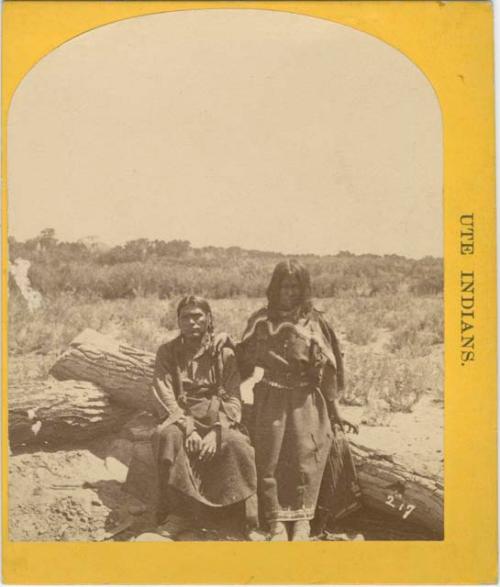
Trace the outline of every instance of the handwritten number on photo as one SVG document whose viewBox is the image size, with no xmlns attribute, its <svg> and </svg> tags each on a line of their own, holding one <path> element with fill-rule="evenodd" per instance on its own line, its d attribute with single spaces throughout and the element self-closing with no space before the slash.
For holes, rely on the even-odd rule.
<svg viewBox="0 0 500 587">
<path fill-rule="evenodd" d="M 394 495 L 388 495 L 385 503 L 389 506 L 402 512 L 402 518 L 407 519 L 410 515 L 417 507 L 413 504 L 401 502 L 398 504 L 396 503 Z"/>
</svg>

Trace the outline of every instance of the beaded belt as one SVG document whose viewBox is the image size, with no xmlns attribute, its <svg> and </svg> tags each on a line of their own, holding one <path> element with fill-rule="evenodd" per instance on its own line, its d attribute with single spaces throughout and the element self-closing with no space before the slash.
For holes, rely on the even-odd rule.
<svg viewBox="0 0 500 587">
<path fill-rule="evenodd" d="M 261 382 L 273 388 L 286 390 L 298 388 L 303 388 L 307 387 L 311 385 L 310 381 L 297 377 L 292 374 L 288 374 L 279 381 L 264 374 Z"/>
</svg>

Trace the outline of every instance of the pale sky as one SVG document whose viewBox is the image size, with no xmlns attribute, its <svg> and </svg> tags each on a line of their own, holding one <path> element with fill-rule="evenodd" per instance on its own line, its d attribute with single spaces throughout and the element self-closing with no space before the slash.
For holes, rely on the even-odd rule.
<svg viewBox="0 0 500 587">
<path fill-rule="evenodd" d="M 278 12 L 234 9 L 189 11 L 133 18 L 80 35 L 48 55 L 25 77 L 14 97 L 8 121 L 9 233 L 22 241 L 52 226 L 61 240 L 76 240 L 93 234 L 111 245 L 135 238 L 190 240 L 194 246 L 232 246 L 289 253 L 334 254 L 340 250 L 409 256 L 442 255 L 442 128 L 438 101 L 426 77 L 404 55 L 369 35 L 324 20 Z"/>
</svg>

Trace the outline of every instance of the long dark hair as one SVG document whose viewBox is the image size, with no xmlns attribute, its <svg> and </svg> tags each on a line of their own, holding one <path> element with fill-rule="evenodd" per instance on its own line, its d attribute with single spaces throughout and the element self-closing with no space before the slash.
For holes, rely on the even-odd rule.
<svg viewBox="0 0 500 587">
<path fill-rule="evenodd" d="M 215 360 L 213 365 L 215 386 L 215 393 L 220 394 L 224 392 L 221 388 L 222 374 L 222 368 L 220 355 L 217 355 L 214 346 L 213 336 L 214 328 L 212 311 L 209 302 L 201 296 L 189 295 L 181 299 L 177 307 L 177 318 L 179 319 L 182 311 L 187 307 L 195 307 L 200 309 L 207 315 L 207 325 L 208 343 L 210 351 Z M 179 356 L 179 352 L 174 351 L 174 364 L 173 381 L 174 389 L 177 390 L 177 396 L 180 401 L 184 402 L 186 396 L 181 375 L 180 366 L 181 361 Z"/>
<path fill-rule="evenodd" d="M 280 309 L 280 292 L 282 283 L 285 278 L 292 276 L 296 278 L 301 288 L 300 301 L 299 307 L 301 313 L 305 315 L 310 313 L 312 309 L 312 291 L 311 280 L 309 272 L 299 261 L 293 259 L 279 262 L 274 269 L 266 294 L 268 301 L 268 313 L 271 318 L 278 316 Z"/>
<path fill-rule="evenodd" d="M 181 313 L 183 309 L 187 307 L 192 306 L 199 308 L 206 314 L 207 318 L 207 332 L 212 336 L 214 329 L 213 320 L 213 316 L 211 308 L 209 302 L 204 298 L 200 296 L 189 295 L 182 298 L 179 303 L 177 307 L 177 318 L 179 318 Z"/>
</svg>

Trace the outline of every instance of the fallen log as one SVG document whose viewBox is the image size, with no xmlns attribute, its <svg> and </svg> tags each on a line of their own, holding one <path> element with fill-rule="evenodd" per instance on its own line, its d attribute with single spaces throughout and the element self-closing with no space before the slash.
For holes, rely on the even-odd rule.
<svg viewBox="0 0 500 587">
<path fill-rule="evenodd" d="M 357 445 L 355 441 L 351 440 L 351 446 L 359 477 L 362 494 L 363 505 L 366 510 L 379 512 L 390 528 L 418 536 L 422 539 L 441 539 L 443 535 L 443 488 L 438 479 L 412 472 L 400 464 L 393 462 L 387 455 Z M 136 439 L 132 434 L 131 457 L 125 487 L 127 493 L 153 506 L 157 498 L 157 475 L 150 438 L 154 428 L 144 425 L 137 428 Z"/>
<path fill-rule="evenodd" d="M 362 497 L 363 505 L 384 514 L 389 519 L 427 528 L 436 539 L 442 538 L 444 530 L 443 523 L 443 489 L 443 478 L 439 475 L 415 470 L 398 456 L 398 447 L 394 446 L 392 453 L 367 443 L 368 439 L 364 437 L 361 429 L 359 436 L 351 434 L 347 435 L 358 474 Z M 253 417 L 253 406 L 245 404 L 243 411 L 244 422 L 252 437 L 254 424 Z"/>
<path fill-rule="evenodd" d="M 10 383 L 8 390 L 8 408 L 9 442 L 12 450 L 27 445 L 34 445 L 70 443 L 91 439 L 122 427 L 132 414 L 130 409 L 112 404 L 109 395 L 95 384 L 82 381 L 60 381 L 50 378 L 45 381 L 32 381 L 20 384 Z"/>
<path fill-rule="evenodd" d="M 397 457 L 385 454 L 372 448 L 368 448 L 357 444 L 355 438 L 349 438 L 362 492 L 363 504 L 367 507 L 384 513 L 390 518 L 413 523 L 428 528 L 437 539 L 441 539 L 444 533 L 443 520 L 443 487 L 442 480 L 439 476 L 426 475 L 409 469 L 402 464 L 397 462 Z"/>
<path fill-rule="evenodd" d="M 399 460 L 396 446 L 391 454 L 384 453 L 375 446 L 365 446 L 357 443 L 355 435 L 349 438 L 357 466 L 363 498 L 366 505 L 377 510 L 394 519 L 406 520 L 423 525 L 437 537 L 443 536 L 443 491 L 442 476 L 434 476 L 412 469 Z M 106 390 L 117 404 L 147 411 L 151 408 L 149 396 L 154 363 L 154 355 L 129 346 L 90 330 L 86 330 L 76 338 L 58 359 L 50 372 L 59 379 L 71 378 L 91 381 Z M 247 407 L 245 418 L 250 422 L 252 409 Z M 148 453 L 148 449 L 143 446 L 143 452 Z M 144 478 L 141 471 L 139 478 Z"/>
<path fill-rule="evenodd" d="M 153 353 L 146 352 L 123 343 L 90 329 L 86 329 L 73 340 L 66 351 L 60 355 L 50 370 L 50 374 L 59 380 L 81 380 L 91 382 L 105 389 L 116 403 L 135 409 L 147 410 L 150 406 L 150 387 L 153 374 L 155 357 Z"/>
</svg>

